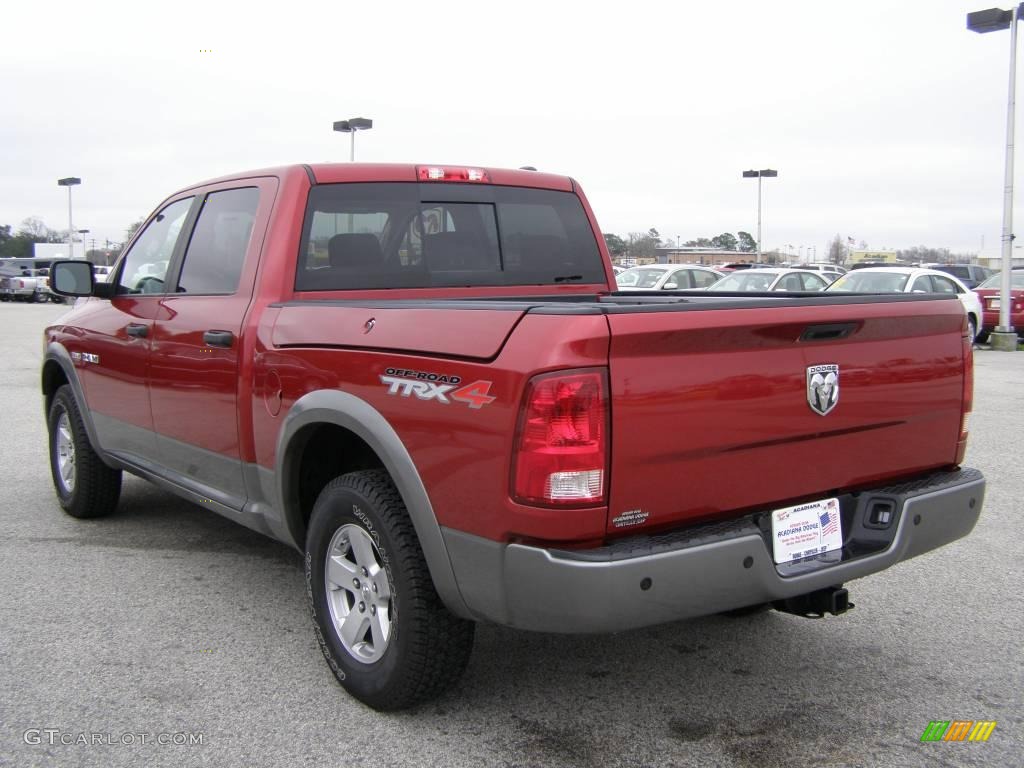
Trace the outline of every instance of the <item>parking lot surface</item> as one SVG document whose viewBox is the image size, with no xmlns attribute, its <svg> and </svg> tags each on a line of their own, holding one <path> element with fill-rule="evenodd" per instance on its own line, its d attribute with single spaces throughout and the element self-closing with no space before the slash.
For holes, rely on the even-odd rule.
<svg viewBox="0 0 1024 768">
<path fill-rule="evenodd" d="M 0 490 L 0 766 L 321 766 L 1010 766 L 1024 763 L 1022 648 L 1020 499 L 1024 498 L 1024 354 L 976 351 L 975 405 L 967 464 L 984 470 L 990 484 L 981 521 L 969 538 L 848 586 L 855 609 L 843 616 L 812 621 L 771 611 L 744 618 L 711 617 L 610 636 L 556 636 L 481 626 L 467 674 L 446 697 L 409 712 L 381 715 L 355 702 L 339 687 L 317 648 L 306 606 L 299 553 L 128 476 L 118 515 L 82 522 L 63 515 L 51 489 L 39 384 L 42 329 L 68 309 L 52 305 L 0 304 Z M 985 720 L 998 722 L 986 743 L 920 743 L 921 734 L 934 720 Z"/>
</svg>

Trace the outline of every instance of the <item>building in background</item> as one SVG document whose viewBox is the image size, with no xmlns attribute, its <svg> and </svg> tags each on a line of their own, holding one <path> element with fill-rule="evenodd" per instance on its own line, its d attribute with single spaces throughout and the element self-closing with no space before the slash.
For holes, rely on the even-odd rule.
<svg viewBox="0 0 1024 768">
<path fill-rule="evenodd" d="M 719 266 L 730 263 L 745 262 L 756 262 L 756 253 L 703 247 L 695 247 L 681 246 L 679 247 L 657 248 L 657 263 L 668 264 L 699 264 L 711 266 Z M 770 254 L 766 252 L 762 254 L 766 261 Z"/>
<path fill-rule="evenodd" d="M 77 242 L 72 244 L 70 254 L 68 243 L 34 243 L 34 258 L 55 260 L 66 259 L 84 259 L 86 251 L 85 243 Z"/>
<path fill-rule="evenodd" d="M 895 250 L 872 250 L 850 249 L 848 256 L 848 263 L 852 264 L 861 262 L 884 263 L 899 263 L 899 259 Z"/>
</svg>

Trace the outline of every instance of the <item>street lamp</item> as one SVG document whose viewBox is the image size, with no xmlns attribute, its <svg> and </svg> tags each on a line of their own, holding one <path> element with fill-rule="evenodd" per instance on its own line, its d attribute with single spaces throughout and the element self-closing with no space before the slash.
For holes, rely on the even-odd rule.
<svg viewBox="0 0 1024 768">
<path fill-rule="evenodd" d="M 1010 52 L 1006 142 L 1004 176 L 1004 198 L 1002 232 L 1002 267 L 999 324 L 990 335 L 992 350 L 1015 351 L 1017 346 L 1017 335 L 1012 323 L 1010 314 L 1012 247 L 1012 211 L 1013 197 L 1015 84 L 1017 37 L 1017 22 L 1021 14 L 1021 6 L 1015 6 L 1010 10 L 993 8 L 967 14 L 967 28 L 980 34 L 1010 28 Z"/>
<path fill-rule="evenodd" d="M 68 191 L 69 228 L 68 232 L 69 258 L 73 257 L 73 251 L 74 239 L 73 241 L 74 230 L 72 220 L 72 194 L 71 189 L 73 186 L 81 184 L 81 179 L 77 177 L 67 177 L 58 180 L 58 185 L 67 187 Z"/>
<path fill-rule="evenodd" d="M 373 120 L 359 117 L 334 122 L 333 127 L 335 131 L 349 133 L 351 137 L 350 146 L 350 162 L 354 162 L 355 156 L 354 148 L 355 144 L 355 135 L 358 130 L 367 130 L 373 128 Z"/>
<path fill-rule="evenodd" d="M 743 178 L 758 178 L 758 204 L 757 227 L 757 247 L 756 251 L 757 261 L 760 264 L 762 255 L 761 230 L 762 188 L 761 178 L 773 178 L 778 176 L 777 170 L 769 169 L 764 169 L 760 170 L 747 170 L 742 173 Z"/>
</svg>

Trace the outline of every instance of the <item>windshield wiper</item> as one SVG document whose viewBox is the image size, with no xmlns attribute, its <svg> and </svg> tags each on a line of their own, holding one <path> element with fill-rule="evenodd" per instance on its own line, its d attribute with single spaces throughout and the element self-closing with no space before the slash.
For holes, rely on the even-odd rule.
<svg viewBox="0 0 1024 768">
<path fill-rule="evenodd" d="M 562 282 L 571 281 L 582 280 L 584 276 L 580 275 L 568 275 L 564 276 L 557 276 L 553 278 L 554 282 L 558 283 Z"/>
</svg>

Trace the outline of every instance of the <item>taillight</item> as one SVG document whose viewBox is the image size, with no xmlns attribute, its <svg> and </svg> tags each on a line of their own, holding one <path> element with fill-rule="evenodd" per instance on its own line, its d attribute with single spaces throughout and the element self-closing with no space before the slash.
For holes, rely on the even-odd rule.
<svg viewBox="0 0 1024 768">
<path fill-rule="evenodd" d="M 600 505 L 604 503 L 607 480 L 608 414 L 608 390 L 606 372 L 602 370 L 576 370 L 537 375 L 527 385 L 514 444 L 512 494 L 516 501 L 528 504 L 557 505 Z"/>
<path fill-rule="evenodd" d="M 490 176 L 485 170 L 476 168 L 429 166 L 418 166 L 417 170 L 419 180 L 424 181 L 474 182 L 490 183 Z"/>
</svg>

